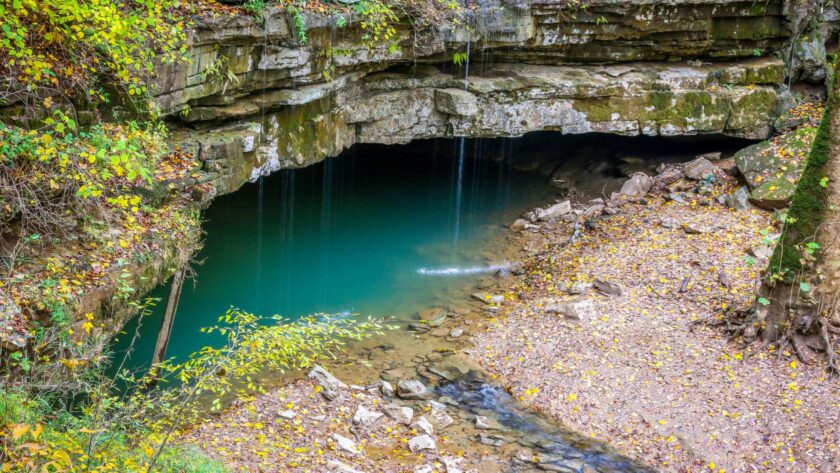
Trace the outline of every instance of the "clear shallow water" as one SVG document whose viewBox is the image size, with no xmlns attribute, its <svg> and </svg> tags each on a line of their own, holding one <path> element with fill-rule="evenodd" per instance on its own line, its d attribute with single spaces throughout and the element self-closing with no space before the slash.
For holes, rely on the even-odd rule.
<svg viewBox="0 0 840 473">
<path fill-rule="evenodd" d="M 506 224 L 523 211 L 545 202 L 550 196 L 544 175 L 513 170 L 509 162 L 487 157 L 502 141 L 467 142 L 460 197 L 457 191 L 458 142 L 442 140 L 404 146 L 355 148 L 338 157 L 308 168 L 283 171 L 216 200 L 204 214 L 205 246 L 198 256 L 195 280 L 185 282 L 166 356 L 182 357 L 214 341 L 198 331 L 211 324 L 232 305 L 262 315 L 278 314 L 292 319 L 317 312 L 399 317 L 412 315 L 419 309 L 453 302 L 482 274 L 498 270 L 506 261 L 493 250 Z M 129 366 L 142 366 L 150 361 L 169 287 L 166 283 L 150 295 L 161 299 L 153 314 L 142 321 L 139 338 Z M 130 337 L 124 334 L 114 347 L 118 354 L 124 350 Z M 137 319 L 124 330 L 133 335 Z"/>
</svg>

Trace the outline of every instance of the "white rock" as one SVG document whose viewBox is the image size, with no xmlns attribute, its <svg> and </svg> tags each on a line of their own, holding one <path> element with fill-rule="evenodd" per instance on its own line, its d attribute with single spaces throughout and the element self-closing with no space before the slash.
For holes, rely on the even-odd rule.
<svg viewBox="0 0 840 473">
<path fill-rule="evenodd" d="M 414 437 L 408 441 L 408 446 L 409 450 L 413 453 L 423 452 L 424 451 L 433 452 L 437 449 L 435 440 L 431 436 L 427 435 L 420 435 L 415 437 Z"/>
<path fill-rule="evenodd" d="M 423 383 L 415 379 L 409 379 L 407 380 L 400 380 L 397 384 L 397 392 L 398 396 L 404 399 L 425 399 L 431 396 L 431 393 Z"/>
<path fill-rule="evenodd" d="M 431 465 L 425 464 L 427 465 L 420 465 L 415 467 L 413 471 L 415 473 L 433 473 L 434 471 L 433 467 Z"/>
<path fill-rule="evenodd" d="M 296 411 L 290 410 L 284 410 L 279 412 L 278 411 L 278 416 L 281 417 L 285 419 L 294 419 L 297 415 Z"/>
<path fill-rule="evenodd" d="M 327 460 L 327 467 L 330 471 L 334 471 L 338 473 L 363 473 L 359 470 L 357 470 L 339 461 L 335 460 Z"/>
<path fill-rule="evenodd" d="M 462 473 L 462 471 L 458 465 L 461 461 L 461 459 L 456 457 L 441 457 L 440 459 L 443 463 L 445 467 L 447 473 Z"/>
<path fill-rule="evenodd" d="M 409 407 L 403 406 L 395 403 L 391 403 L 382 407 L 382 410 L 392 419 L 399 424 L 408 425 L 411 423 L 413 416 L 413 409 Z"/>
<path fill-rule="evenodd" d="M 442 409 L 432 409 L 430 414 L 437 428 L 441 430 L 453 424 L 454 420 Z"/>
<path fill-rule="evenodd" d="M 653 179 L 645 174 L 640 172 L 633 174 L 622 186 L 619 194 L 632 197 L 639 197 L 645 195 L 651 188 L 653 184 Z"/>
<path fill-rule="evenodd" d="M 380 390 L 383 396 L 389 397 L 393 397 L 395 393 L 394 387 L 393 386 L 390 382 L 383 380 L 382 380 L 380 388 Z"/>
<path fill-rule="evenodd" d="M 541 209 L 536 211 L 536 219 L 540 221 L 546 221 L 554 219 L 570 213 L 572 209 L 570 201 L 566 200 L 543 210 Z"/>
<path fill-rule="evenodd" d="M 558 304 L 548 306 L 545 310 L 546 313 L 556 313 L 562 315 L 566 318 L 585 321 L 593 318 L 595 314 L 594 306 L 592 302 L 588 300 L 580 300 Z"/>
<path fill-rule="evenodd" d="M 383 417 L 383 414 L 379 412 L 371 410 L 364 406 L 359 406 L 352 420 L 353 424 L 358 425 L 362 427 L 369 427 L 375 423 L 381 418 Z"/>
<path fill-rule="evenodd" d="M 344 451 L 353 455 L 355 455 L 359 453 L 355 442 L 352 440 L 343 436 L 334 433 L 332 436 L 333 439 L 337 444 L 340 450 Z"/>
<path fill-rule="evenodd" d="M 495 420 L 484 416 L 476 416 L 475 421 L 475 426 L 477 429 L 494 430 L 501 430 L 502 426 Z"/>
<path fill-rule="evenodd" d="M 417 431 L 431 436 L 435 433 L 432 425 L 424 416 L 420 416 L 415 422 L 411 424 L 411 427 L 417 430 Z"/>
<path fill-rule="evenodd" d="M 457 338 L 463 335 L 464 331 L 462 328 L 458 327 L 453 329 L 449 332 L 449 336 L 453 338 Z"/>
</svg>

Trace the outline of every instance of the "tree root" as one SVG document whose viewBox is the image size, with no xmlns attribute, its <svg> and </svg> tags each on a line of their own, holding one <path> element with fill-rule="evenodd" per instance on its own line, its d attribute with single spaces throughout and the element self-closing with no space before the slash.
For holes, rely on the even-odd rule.
<svg viewBox="0 0 840 473">
<path fill-rule="evenodd" d="M 840 366 L 837 365 L 834 349 L 834 342 L 829 334 L 828 328 L 830 325 L 827 319 L 821 318 L 820 317 L 821 333 L 823 341 L 826 345 L 826 355 L 828 366 L 827 368 L 830 374 L 834 376 L 840 376 Z"/>
</svg>

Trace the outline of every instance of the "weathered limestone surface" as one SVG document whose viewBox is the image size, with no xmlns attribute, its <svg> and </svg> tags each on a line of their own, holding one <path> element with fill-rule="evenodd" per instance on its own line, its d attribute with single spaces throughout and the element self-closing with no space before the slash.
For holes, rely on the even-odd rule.
<svg viewBox="0 0 840 473">
<path fill-rule="evenodd" d="M 787 71 L 782 56 L 791 40 L 793 28 L 800 28 L 806 3 L 774 0 L 759 3 L 731 0 L 593 0 L 586 10 L 571 12 L 563 0 L 487 1 L 471 16 L 472 30 L 445 25 L 416 31 L 407 22 L 399 27 L 393 43 L 369 48 L 356 19 L 348 16 L 346 28 L 336 28 L 336 17 L 306 15 L 308 42 L 300 44 L 291 18 L 280 9 L 268 8 L 261 24 L 243 16 L 201 20 L 192 35 L 192 64 L 160 68 L 155 100 L 176 125 L 175 141 L 200 156 L 215 192 L 226 193 L 259 176 L 286 167 L 301 167 L 337 154 L 354 143 L 403 143 L 416 139 L 449 136 L 515 136 L 538 130 L 556 130 L 566 133 L 605 132 L 629 135 L 682 135 L 718 133 L 745 138 L 765 138 L 769 134 Z M 465 51 L 469 42 L 471 54 L 470 80 L 463 80 L 464 69 L 452 65 L 452 54 Z"/>
<path fill-rule="evenodd" d="M 220 193 L 230 192 L 246 181 L 282 168 L 301 167 L 337 154 L 354 143 L 406 143 L 412 140 L 445 136 L 516 136 L 539 130 L 555 130 L 565 133 L 605 132 L 626 135 L 686 135 L 718 133 L 749 138 L 765 138 L 770 132 L 769 121 L 776 107 L 778 87 L 783 78 L 783 63 L 775 59 L 758 59 L 729 64 L 695 66 L 654 63 L 632 63 L 616 66 L 546 66 L 501 63 L 466 81 L 429 66 L 343 78 L 326 84 L 310 86 L 309 95 L 320 98 L 302 105 L 265 110 L 260 113 L 243 112 L 241 116 L 228 115 L 229 122 L 205 131 L 186 131 L 176 134 L 182 145 L 191 149 L 200 158 Z M 320 88 L 333 90 L 315 93 Z"/>
</svg>

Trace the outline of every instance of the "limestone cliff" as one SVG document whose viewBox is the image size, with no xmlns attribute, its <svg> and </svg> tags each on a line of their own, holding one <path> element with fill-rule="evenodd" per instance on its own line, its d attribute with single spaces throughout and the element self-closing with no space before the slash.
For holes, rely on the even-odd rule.
<svg viewBox="0 0 840 473">
<path fill-rule="evenodd" d="M 586 9 L 572 10 L 565 1 L 485 2 L 469 18 L 470 28 L 447 25 L 416 30 L 408 19 L 400 23 L 393 43 L 369 47 L 355 17 L 347 17 L 339 29 L 337 17 L 305 16 L 307 42 L 303 45 L 288 13 L 269 8 L 261 19 L 234 17 L 201 20 L 191 36 L 192 64 L 160 68 L 155 98 L 176 129 L 175 142 L 199 156 L 215 192 L 228 193 L 248 180 L 281 168 L 304 166 L 336 154 L 355 143 L 402 143 L 416 139 L 449 136 L 514 136 L 537 130 L 557 130 L 564 133 L 605 132 L 629 135 L 673 135 L 718 134 L 757 139 L 767 138 L 788 78 L 801 79 L 803 72 L 788 67 L 793 42 L 800 39 L 811 4 L 772 0 L 762 3 L 727 0 L 621 1 L 594 0 Z M 469 80 L 465 67 L 453 65 L 453 54 L 470 52 Z"/>
</svg>

